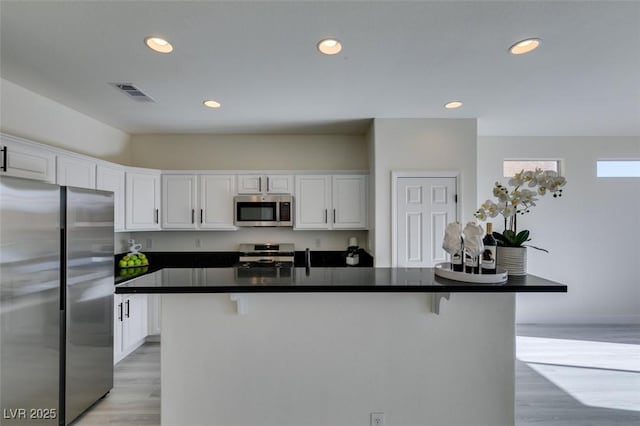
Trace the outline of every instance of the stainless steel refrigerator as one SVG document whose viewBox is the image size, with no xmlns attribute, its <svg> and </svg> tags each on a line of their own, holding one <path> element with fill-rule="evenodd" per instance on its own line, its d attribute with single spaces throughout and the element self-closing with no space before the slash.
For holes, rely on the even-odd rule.
<svg viewBox="0 0 640 426">
<path fill-rule="evenodd" d="M 1 425 L 48 424 L 67 425 L 113 388 L 113 306 L 114 272 L 113 193 L 61 186 L 8 177 L 0 177 L 0 421 Z"/>
</svg>

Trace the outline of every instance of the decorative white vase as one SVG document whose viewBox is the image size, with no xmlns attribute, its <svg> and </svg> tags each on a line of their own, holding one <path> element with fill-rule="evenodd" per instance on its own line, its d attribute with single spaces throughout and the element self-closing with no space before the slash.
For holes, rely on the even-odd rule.
<svg viewBox="0 0 640 426">
<path fill-rule="evenodd" d="M 505 269 L 509 275 L 520 276 L 527 274 L 527 254 L 526 247 L 509 247 L 497 246 L 497 268 Z"/>
</svg>

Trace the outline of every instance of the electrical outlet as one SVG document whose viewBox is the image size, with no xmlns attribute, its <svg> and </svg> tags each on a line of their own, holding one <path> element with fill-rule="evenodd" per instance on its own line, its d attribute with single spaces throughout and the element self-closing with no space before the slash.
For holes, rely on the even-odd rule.
<svg viewBox="0 0 640 426">
<path fill-rule="evenodd" d="M 321 244 L 321 240 L 320 238 L 316 238 L 315 241 L 315 247 L 318 248 L 319 248 Z"/>
<path fill-rule="evenodd" d="M 384 413 L 378 412 L 374 412 L 376 413 L 371 413 L 371 420 L 370 425 L 373 426 L 385 426 L 385 420 Z"/>
<path fill-rule="evenodd" d="M 152 239 L 149 238 L 145 240 L 145 245 L 146 247 L 144 248 L 148 249 L 151 249 L 152 247 Z"/>
</svg>

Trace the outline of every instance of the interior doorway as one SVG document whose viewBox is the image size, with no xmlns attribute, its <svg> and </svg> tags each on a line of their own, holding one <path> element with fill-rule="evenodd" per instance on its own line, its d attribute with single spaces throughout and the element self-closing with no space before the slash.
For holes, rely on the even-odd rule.
<svg viewBox="0 0 640 426">
<path fill-rule="evenodd" d="M 440 262 L 448 261 L 447 254 L 442 248 L 442 241 L 447 224 L 458 219 L 457 197 L 459 181 L 459 174 L 455 172 L 393 172 L 392 177 L 392 265 L 398 267 L 431 267 Z"/>
</svg>

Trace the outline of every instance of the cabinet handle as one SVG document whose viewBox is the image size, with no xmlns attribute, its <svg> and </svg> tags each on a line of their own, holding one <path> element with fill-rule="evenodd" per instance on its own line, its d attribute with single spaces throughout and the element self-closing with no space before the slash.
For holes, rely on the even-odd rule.
<svg viewBox="0 0 640 426">
<path fill-rule="evenodd" d="M 200 209 L 200 222 L 202 225 L 203 221 L 203 209 Z"/>
<path fill-rule="evenodd" d="M 333 222 L 335 225 L 336 221 L 336 210 L 334 207 L 333 212 Z"/>
<path fill-rule="evenodd" d="M 119 303 L 118 306 L 119 313 L 118 316 L 118 320 L 122 322 L 123 320 L 123 303 Z"/>
<path fill-rule="evenodd" d="M 7 148 L 6 146 L 1 149 L 3 157 L 2 162 L 1 171 L 6 172 L 7 170 Z"/>
<path fill-rule="evenodd" d="M 325 215 L 324 214 L 325 218 L 324 223 L 328 223 L 328 211 L 326 208 L 324 211 Z"/>
<path fill-rule="evenodd" d="M 191 212 L 191 216 L 192 224 L 195 224 L 195 209 L 192 209 Z"/>
<path fill-rule="evenodd" d="M 262 192 L 262 186 L 261 181 L 262 183 L 262 179 L 260 176 L 259 178 L 259 192 Z"/>
<path fill-rule="evenodd" d="M 270 185 L 269 178 L 267 175 L 266 180 L 266 192 L 269 192 L 270 190 Z"/>
<path fill-rule="evenodd" d="M 126 303 L 126 308 L 125 317 L 128 318 L 130 317 L 130 301 L 128 300 L 126 300 L 125 305 Z"/>
<path fill-rule="evenodd" d="M 155 209 L 155 223 L 158 224 L 159 222 L 159 209 Z"/>
</svg>

